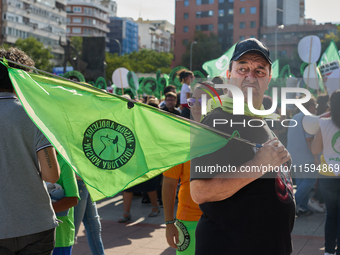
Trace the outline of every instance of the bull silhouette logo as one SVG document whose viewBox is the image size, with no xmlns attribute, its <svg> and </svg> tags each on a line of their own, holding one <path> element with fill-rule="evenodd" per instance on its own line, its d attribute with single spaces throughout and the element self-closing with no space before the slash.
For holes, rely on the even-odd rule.
<svg viewBox="0 0 340 255">
<path fill-rule="evenodd" d="M 103 158 L 107 158 L 105 159 L 112 158 L 113 160 L 114 156 L 114 150 L 115 146 L 118 154 L 119 151 L 118 142 L 118 136 L 117 136 L 114 138 L 110 138 L 107 133 L 107 135 L 105 136 L 101 136 L 100 139 L 104 147 L 100 153 L 99 154 L 100 157 Z"/>
</svg>

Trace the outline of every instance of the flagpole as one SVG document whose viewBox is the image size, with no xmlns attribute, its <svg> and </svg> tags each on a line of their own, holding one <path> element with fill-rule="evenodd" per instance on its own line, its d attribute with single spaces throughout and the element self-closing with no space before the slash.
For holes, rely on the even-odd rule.
<svg viewBox="0 0 340 255">
<path fill-rule="evenodd" d="M 187 121 L 191 124 L 202 127 L 203 128 L 211 131 L 224 137 L 227 137 L 240 141 L 257 148 L 261 148 L 262 146 L 261 144 L 255 143 L 245 139 L 239 137 L 231 136 L 233 135 L 218 130 L 211 127 L 195 121 L 167 112 L 149 105 L 140 103 L 120 96 L 119 95 L 115 95 L 93 86 L 84 84 L 59 76 L 53 74 L 39 69 L 22 64 L 9 60 L 6 59 L 8 62 L 13 64 L 31 69 L 37 72 L 40 72 L 50 76 L 71 82 L 72 82 L 90 89 L 104 93 L 113 96 L 118 97 L 123 100 L 127 101 L 129 109 L 132 109 L 135 103 L 137 103 L 143 106 L 151 109 L 157 111 L 159 111 L 166 115 L 181 119 L 185 121 Z"/>
<path fill-rule="evenodd" d="M 308 70 L 307 85 L 307 90 L 309 86 L 309 79 L 310 71 L 311 57 L 312 47 L 313 41 L 313 37 L 311 37 L 310 50 L 309 57 Z"/>
</svg>

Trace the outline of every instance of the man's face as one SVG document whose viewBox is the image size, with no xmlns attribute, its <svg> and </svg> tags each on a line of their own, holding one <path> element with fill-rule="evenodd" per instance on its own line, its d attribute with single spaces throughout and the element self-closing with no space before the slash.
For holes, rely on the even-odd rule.
<svg viewBox="0 0 340 255">
<path fill-rule="evenodd" d="M 270 71 L 270 65 L 265 58 L 258 54 L 254 53 L 247 53 L 236 61 L 233 61 L 232 66 L 232 70 L 227 72 L 227 76 L 229 80 L 229 84 L 234 85 L 241 89 L 243 93 L 245 98 L 245 102 L 247 102 L 247 91 L 250 86 L 252 88 L 254 108 L 258 108 L 258 103 L 261 106 L 264 93 L 268 88 L 269 83 L 271 78 Z"/>
<path fill-rule="evenodd" d="M 171 110 L 174 109 L 175 105 L 176 105 L 176 101 L 177 101 L 175 97 L 171 96 L 167 96 L 169 97 L 166 97 L 165 102 L 166 107 Z"/>
</svg>

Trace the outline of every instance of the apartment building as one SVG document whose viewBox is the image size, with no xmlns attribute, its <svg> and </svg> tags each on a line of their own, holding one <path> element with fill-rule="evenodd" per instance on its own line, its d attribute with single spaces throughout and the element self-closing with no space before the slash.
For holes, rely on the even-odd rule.
<svg viewBox="0 0 340 255">
<path fill-rule="evenodd" d="M 128 54 L 134 51 L 138 51 L 138 24 L 131 18 L 110 17 L 110 23 L 107 25 L 110 31 L 107 35 L 108 40 L 107 45 L 109 52 L 113 54 L 118 52 L 118 55 Z"/>
<path fill-rule="evenodd" d="M 64 36 L 66 35 L 66 13 L 65 8 L 66 4 L 66 0 L 1 0 L 1 44 L 5 43 L 10 45 L 15 43 L 18 38 L 26 39 L 31 36 L 35 38 L 46 46 L 51 46 L 54 57 L 54 62 L 61 62 L 63 57 L 63 48 L 59 46 L 59 35 Z"/>
<path fill-rule="evenodd" d="M 75 0 L 68 0 L 66 9 L 67 15 L 67 37 L 77 36 L 86 37 L 90 36 L 99 37 L 105 37 L 110 31 L 107 25 L 110 21 L 109 16 L 110 11 L 106 7 L 101 5 L 101 1 L 97 0 L 81 0 L 83 1 Z"/>
<path fill-rule="evenodd" d="M 176 0 L 175 5 L 174 66 L 181 64 L 181 59 L 186 50 L 186 46 L 192 42 L 195 30 L 199 30 L 209 35 L 212 32 L 218 35 L 223 50 L 226 50 L 239 40 L 250 38 L 260 38 L 260 27 L 276 27 L 281 24 L 288 25 L 297 25 L 301 23 L 304 16 L 304 0 Z"/>
<path fill-rule="evenodd" d="M 150 49 L 159 52 L 170 52 L 172 48 L 171 49 L 172 43 L 172 36 L 174 29 L 174 25 L 173 25 L 167 21 L 163 20 L 144 20 L 140 17 L 136 22 L 138 25 L 139 47 L 141 49 Z"/>
</svg>

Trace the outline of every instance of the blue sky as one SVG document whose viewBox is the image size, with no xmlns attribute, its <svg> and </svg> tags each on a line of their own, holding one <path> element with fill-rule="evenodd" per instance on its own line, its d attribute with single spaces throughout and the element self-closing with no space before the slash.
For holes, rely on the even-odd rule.
<svg viewBox="0 0 340 255">
<path fill-rule="evenodd" d="M 116 0 L 118 7 L 117 13 L 119 17 L 131 17 L 134 19 L 141 17 L 144 19 L 154 20 L 165 19 L 174 25 L 174 10 L 175 0 Z M 305 5 L 306 7 L 305 12 L 306 18 L 313 18 L 319 23 L 331 22 L 336 23 L 336 22 L 340 23 L 340 0 L 305 0 Z"/>
</svg>

